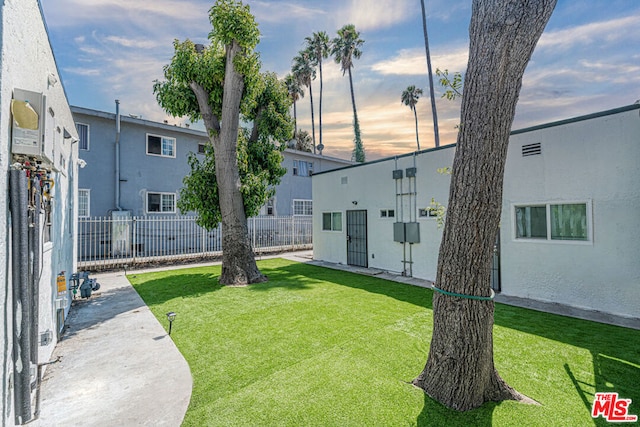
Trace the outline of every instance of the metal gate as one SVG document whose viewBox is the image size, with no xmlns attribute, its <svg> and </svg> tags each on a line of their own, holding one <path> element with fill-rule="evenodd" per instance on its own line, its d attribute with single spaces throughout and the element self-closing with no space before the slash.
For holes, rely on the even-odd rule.
<svg viewBox="0 0 640 427">
<path fill-rule="evenodd" d="M 346 212 L 347 216 L 347 264 L 362 267 L 368 267 L 367 231 L 367 210 L 351 210 Z"/>
<path fill-rule="evenodd" d="M 491 287 L 494 291 L 499 292 L 501 291 L 500 256 L 500 232 L 499 230 L 497 235 L 493 250 L 493 255 L 491 275 Z"/>
</svg>

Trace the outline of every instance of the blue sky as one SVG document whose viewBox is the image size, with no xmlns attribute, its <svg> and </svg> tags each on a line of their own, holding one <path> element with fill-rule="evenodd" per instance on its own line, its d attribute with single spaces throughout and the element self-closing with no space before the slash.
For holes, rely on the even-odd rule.
<svg viewBox="0 0 640 427">
<path fill-rule="evenodd" d="M 348 23 L 354 23 L 365 42 L 361 59 L 355 61 L 353 72 L 356 103 L 368 160 L 415 151 L 415 129 L 412 111 L 400 102 L 401 92 L 411 84 L 426 90 L 417 107 L 421 148 L 434 146 L 422 28 L 420 0 L 362 0 L 258 1 L 248 0 L 261 32 L 260 51 L 263 71 L 275 71 L 281 78 L 289 72 L 292 58 L 304 47 L 304 37 L 323 30 L 334 38 L 337 29 Z M 173 53 L 172 42 L 176 39 L 205 43 L 210 27 L 207 14 L 214 0 L 41 0 L 58 66 L 71 104 L 109 112 L 115 111 L 115 99 L 120 99 L 122 113 L 141 115 L 147 119 L 184 125 L 185 119 L 167 117 L 157 104 L 152 92 L 153 79 L 162 79 L 162 67 L 169 62 Z M 631 104 L 640 99 L 640 3 L 636 0 L 560 0 L 526 70 L 514 124 L 515 129 L 596 112 Z M 464 72 L 468 50 L 468 28 L 471 12 L 471 0 L 426 0 L 432 67 Z M 348 80 L 333 61 L 329 60 L 324 65 L 323 120 L 323 141 L 326 155 L 350 159 L 353 143 L 352 114 Z M 455 126 L 459 119 L 459 103 L 438 97 L 443 90 L 436 85 L 441 144 L 455 143 Z M 305 98 L 298 102 L 298 126 L 311 132 L 310 104 L 307 89 Z M 313 88 L 317 132 L 319 83 L 316 79 Z"/>
</svg>

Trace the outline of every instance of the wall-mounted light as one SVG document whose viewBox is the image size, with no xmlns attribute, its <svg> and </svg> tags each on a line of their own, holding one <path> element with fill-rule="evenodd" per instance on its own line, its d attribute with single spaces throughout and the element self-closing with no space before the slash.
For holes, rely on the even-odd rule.
<svg viewBox="0 0 640 427">
<path fill-rule="evenodd" d="M 358 203 L 358 202 L 354 200 L 353 202 L 352 200 L 352 204 L 354 205 L 357 205 Z"/>
<path fill-rule="evenodd" d="M 169 322 L 169 329 L 168 334 L 171 335 L 172 328 L 172 324 L 176 317 L 176 313 L 174 312 L 168 312 L 166 315 Z"/>
</svg>

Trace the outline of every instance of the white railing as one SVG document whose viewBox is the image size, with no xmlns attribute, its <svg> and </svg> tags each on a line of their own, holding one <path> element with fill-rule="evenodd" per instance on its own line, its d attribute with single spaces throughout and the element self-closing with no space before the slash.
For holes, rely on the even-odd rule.
<svg viewBox="0 0 640 427">
<path fill-rule="evenodd" d="M 194 216 L 154 217 L 111 216 L 106 217 L 78 218 L 78 269 L 106 269 L 152 263 L 185 261 L 216 257 L 222 255 L 221 227 L 208 231 L 196 224 Z M 312 248 L 312 217 L 301 216 L 285 217 L 260 216 L 248 219 L 249 234 L 255 254 L 299 250 Z"/>
</svg>

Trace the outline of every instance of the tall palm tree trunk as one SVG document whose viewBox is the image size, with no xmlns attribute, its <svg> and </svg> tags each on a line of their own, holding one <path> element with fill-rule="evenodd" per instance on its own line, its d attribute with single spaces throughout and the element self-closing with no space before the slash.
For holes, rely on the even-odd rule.
<svg viewBox="0 0 640 427">
<path fill-rule="evenodd" d="M 319 145 L 321 149 L 325 147 L 323 146 L 322 131 L 322 108 L 323 88 L 322 65 L 322 61 L 321 58 L 318 62 L 319 67 L 320 83 L 320 87 L 319 110 Z M 316 148 L 314 143 L 314 155 L 316 152 L 315 150 Z"/>
<path fill-rule="evenodd" d="M 420 151 L 419 135 L 418 128 L 418 123 L 417 114 L 415 106 L 411 109 L 413 109 L 415 121 L 416 135 L 417 146 L 417 150 Z"/>
<path fill-rule="evenodd" d="M 354 160 L 357 162 L 365 162 L 364 148 L 362 144 L 359 124 L 356 107 L 353 85 L 351 68 L 348 68 L 350 87 L 350 91 L 351 95 L 354 118 L 354 136 L 355 134 L 354 143 Z"/>
<path fill-rule="evenodd" d="M 425 7 L 424 0 L 421 0 L 422 13 L 424 38 L 429 81 L 431 103 L 433 118 L 434 131 L 435 147 L 440 147 L 438 124 L 436 105 L 434 93 L 433 77 L 430 56 L 430 52 L 429 48 L 427 27 L 426 16 L 426 11 Z"/>
<path fill-rule="evenodd" d="M 316 146 L 315 129 L 314 108 L 312 90 L 312 83 L 310 82 L 309 86 L 309 90 L 311 109 L 312 129 L 312 135 L 313 149 L 314 155 L 316 152 Z"/>
<path fill-rule="evenodd" d="M 294 121 L 294 130 L 293 139 L 296 139 L 297 131 L 297 116 L 296 101 L 293 102 Z"/>
</svg>

